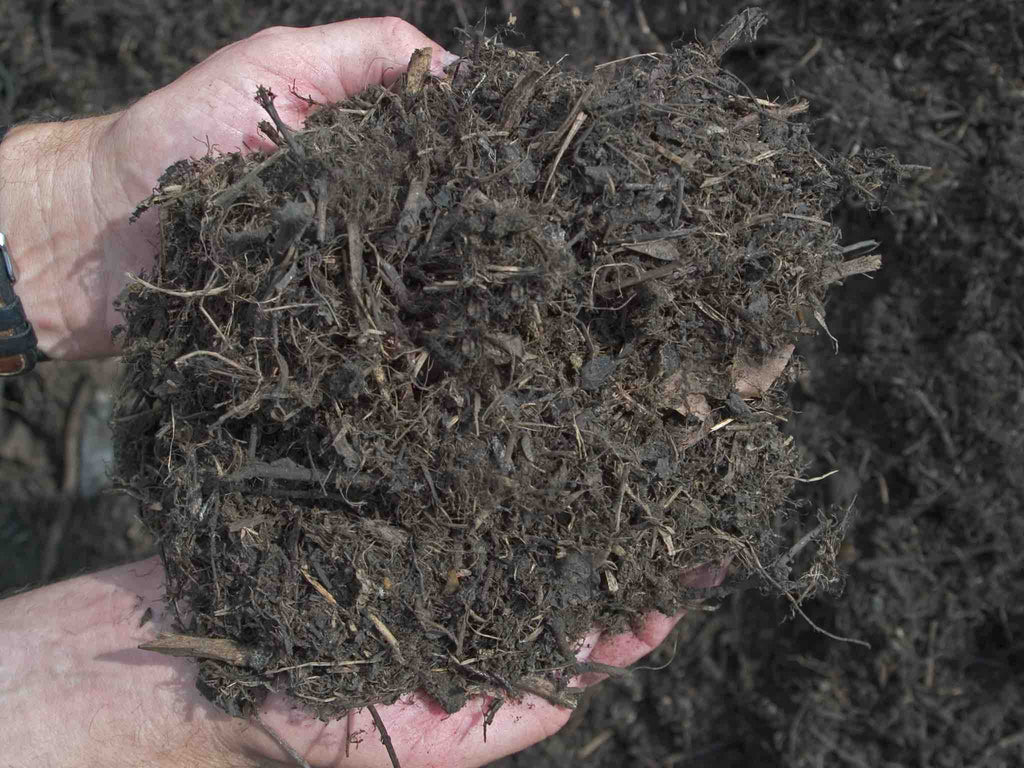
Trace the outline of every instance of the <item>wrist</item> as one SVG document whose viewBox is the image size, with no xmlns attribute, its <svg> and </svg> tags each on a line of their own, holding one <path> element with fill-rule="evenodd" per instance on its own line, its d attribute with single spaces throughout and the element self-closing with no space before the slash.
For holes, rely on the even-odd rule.
<svg viewBox="0 0 1024 768">
<path fill-rule="evenodd" d="M 157 557 L 145 561 L 62 582 L 0 601 L 0 728 L 4 735 L 4 758 L 13 765 L 45 764 L 54 766 L 187 765 L 234 765 L 222 734 L 232 733 L 227 716 L 215 711 L 194 689 L 194 665 L 190 660 L 167 657 L 137 649 L 138 644 L 151 640 L 168 623 L 163 604 L 163 571 Z M 148 609 L 152 619 L 142 624 Z"/>
<path fill-rule="evenodd" d="M 40 350 L 53 357 L 78 358 L 105 354 L 111 350 L 108 323 L 97 316 L 106 312 L 110 297 L 108 260 L 94 256 L 111 249 L 117 239 L 117 218 L 127 224 L 128 204 L 110 191 L 119 189 L 113 182 L 113 164 L 105 137 L 118 116 L 108 115 L 65 122 L 25 124 L 12 128 L 0 144 L 0 230 L 4 231 L 19 271 L 18 294 L 38 337 Z"/>
</svg>

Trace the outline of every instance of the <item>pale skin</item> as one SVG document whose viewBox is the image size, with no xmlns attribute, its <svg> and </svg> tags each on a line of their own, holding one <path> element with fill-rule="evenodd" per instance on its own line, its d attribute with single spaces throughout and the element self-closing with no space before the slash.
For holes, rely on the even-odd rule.
<svg viewBox="0 0 1024 768">
<path fill-rule="evenodd" d="M 435 75 L 454 58 L 415 28 L 398 19 L 362 19 L 306 29 L 273 28 L 222 49 L 169 85 L 120 112 L 73 121 L 19 125 L 0 145 L 0 227 L 7 235 L 20 270 L 18 291 L 45 353 L 60 360 L 116 355 L 110 332 L 119 319 L 112 302 L 125 284 L 125 275 L 152 266 L 158 229 L 152 211 L 130 225 L 129 214 L 151 191 L 164 169 L 179 159 L 206 154 L 208 144 L 223 151 L 267 148 L 256 126 L 265 116 L 252 97 L 261 83 L 280 95 L 276 107 L 287 124 L 300 125 L 311 107 L 293 91 L 322 103 L 338 101 L 375 83 L 389 84 L 403 72 L 413 50 L 431 46 Z M 4 736 L 0 765 L 81 766 L 258 766 L 274 760 L 289 765 L 289 757 L 259 728 L 219 712 L 194 689 L 194 662 L 136 649 L 172 625 L 163 602 L 164 571 L 154 558 L 40 588 L 0 601 L 0 731 Z M 379 710 L 404 768 L 481 765 L 551 735 L 572 713 L 534 697 L 502 707 L 482 737 L 489 698 L 477 698 L 451 717 L 421 692 Z M 388 766 L 386 753 L 366 710 L 326 724 L 309 717 L 281 694 L 272 694 L 258 714 L 313 766 Z M 657 647 L 679 618 L 653 614 L 635 632 L 622 635 L 590 634 L 580 645 L 579 658 L 625 667 Z M 761 368 L 738 365 L 734 373 L 740 395 L 751 396 L 771 385 L 792 352 L 787 348 Z M 684 576 L 684 585 L 713 587 L 724 579 L 725 569 L 705 565 Z M 153 619 L 141 623 L 148 608 Z"/>
</svg>

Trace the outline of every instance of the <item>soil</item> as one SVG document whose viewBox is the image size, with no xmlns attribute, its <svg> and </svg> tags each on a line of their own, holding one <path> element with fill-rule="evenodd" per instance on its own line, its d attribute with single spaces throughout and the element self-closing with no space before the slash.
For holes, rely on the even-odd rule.
<svg viewBox="0 0 1024 768">
<path fill-rule="evenodd" d="M 856 515 L 839 556 L 848 580 L 843 596 L 806 603 L 807 612 L 821 627 L 870 640 L 871 650 L 835 643 L 788 616 L 788 604 L 750 591 L 728 597 L 716 612 L 693 615 L 649 665 L 665 666 L 598 686 L 562 733 L 508 761 L 529 765 L 703 764 L 1004 766 L 1024 762 L 1020 692 L 1023 586 L 1021 580 L 1022 327 L 1020 294 L 1021 72 L 1024 67 L 1020 12 L 1012 2 L 780 2 L 767 5 L 770 22 L 756 42 L 737 46 L 723 61 L 760 96 L 809 98 L 815 147 L 850 157 L 885 145 L 905 163 L 923 166 L 875 215 L 848 201 L 833 214 L 847 242 L 881 240 L 886 265 L 874 280 L 853 278 L 828 303 L 828 324 L 840 347 L 822 336 L 798 347 L 807 367 L 792 392 L 798 413 L 789 423 L 814 477 L 838 467 L 838 475 L 800 488 L 811 505 L 854 504 Z M 361 4 L 265 3 L 253 14 L 236 2 L 38 4 L 14 0 L 0 36 L 0 107 L 17 119 L 113 108 L 165 82 L 221 44 L 269 23 L 310 23 L 369 10 Z M 52 577 L 131 554 L 132 538 L 106 518 L 83 516 L 74 541 L 46 520 L 66 458 L 67 417 L 49 410 L 23 438 L 4 433 L 4 524 L 25 543 L 12 554 L 25 583 L 39 580 L 42 543 L 51 539 L 59 555 Z M 586 65 L 665 46 L 678 38 L 710 40 L 739 3 L 515 3 L 524 45 Z M 461 12 L 478 19 L 484 5 L 470 2 L 410 2 L 373 3 L 373 12 L 400 12 L 446 44 L 454 44 L 451 25 Z M 32 382 L 4 386 L 4 425 L 23 424 Z M 487 19 L 503 23 L 511 4 L 492 3 Z M 27 479 L 7 492 L 12 465 Z M 45 512 L 14 516 L 12 502 Z"/>
</svg>

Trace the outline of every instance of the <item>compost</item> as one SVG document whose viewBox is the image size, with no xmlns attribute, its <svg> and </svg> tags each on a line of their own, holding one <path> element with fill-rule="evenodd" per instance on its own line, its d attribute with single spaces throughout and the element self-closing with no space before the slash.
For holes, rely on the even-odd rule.
<svg viewBox="0 0 1024 768">
<path fill-rule="evenodd" d="M 473 38 L 443 79 L 427 75 L 428 52 L 418 52 L 400 84 L 317 109 L 303 127 L 279 119 L 274 102 L 307 96 L 258 90 L 272 151 L 180 162 L 168 170 L 144 207 L 159 206 L 162 244 L 154 273 L 135 276 L 121 298 L 125 379 L 115 405 L 116 475 L 136 497 L 160 545 L 181 633 L 193 639 L 201 691 L 232 714 L 250 714 L 269 690 L 285 690 L 322 718 L 423 687 L 451 712 L 477 691 L 531 692 L 571 706 L 576 643 L 589 628 L 628 629 L 652 609 L 669 613 L 751 582 L 797 600 L 838 582 L 834 556 L 847 518 L 822 512 L 818 526 L 793 549 L 777 534 L 793 511 L 786 499 L 802 468 L 793 439 L 781 431 L 790 412 L 784 387 L 799 369 L 788 357 L 797 338 L 823 330 L 826 288 L 878 263 L 843 250 L 827 212 L 846 195 L 872 200 L 896 167 L 887 155 L 828 158 L 813 150 L 800 117 L 807 103 L 760 100 L 717 64 L 720 54 L 760 26 L 756 11 L 736 17 L 707 49 L 696 46 L 599 65 L 586 77 L 489 38 Z M 732 563 L 722 588 L 683 589 L 679 578 L 695 566 Z"/>
</svg>

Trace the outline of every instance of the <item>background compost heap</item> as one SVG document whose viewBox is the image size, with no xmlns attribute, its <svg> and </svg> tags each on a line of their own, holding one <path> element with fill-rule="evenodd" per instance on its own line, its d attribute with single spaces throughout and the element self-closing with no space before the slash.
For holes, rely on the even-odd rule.
<svg viewBox="0 0 1024 768">
<path fill-rule="evenodd" d="M 442 81 L 424 77 L 415 57 L 408 79 L 315 112 L 301 132 L 284 127 L 263 91 L 275 153 L 211 157 L 172 166 L 147 204 L 160 206 L 162 243 L 155 273 L 137 277 L 122 296 L 125 381 L 116 406 L 117 472 L 160 541 L 172 604 L 187 606 L 179 629 L 198 638 L 226 638 L 248 650 L 243 664 L 208 658 L 200 663 L 199 688 L 230 713 L 249 713 L 272 686 L 281 686 L 322 717 L 423 687 L 452 712 L 481 688 L 541 692 L 558 701 L 575 667 L 572 645 L 592 626 L 622 630 L 651 610 L 674 613 L 693 600 L 753 582 L 800 598 L 836 583 L 835 550 L 845 519 L 841 511 L 825 514 L 801 553 L 783 551 L 775 534 L 794 509 L 785 499 L 801 468 L 784 426 L 794 363 L 768 392 L 742 392 L 743 372 L 784 356 L 789 343 L 820 326 L 826 287 L 853 272 L 826 214 L 844 193 L 871 196 L 882 178 L 874 160 L 828 160 L 811 149 L 805 126 L 792 121 L 807 105 L 760 101 L 716 65 L 721 50 L 692 48 L 600 66 L 589 80 L 488 40 L 477 40 Z M 702 563 L 732 562 L 730 581 L 720 590 L 681 589 L 679 574 Z"/>
</svg>

